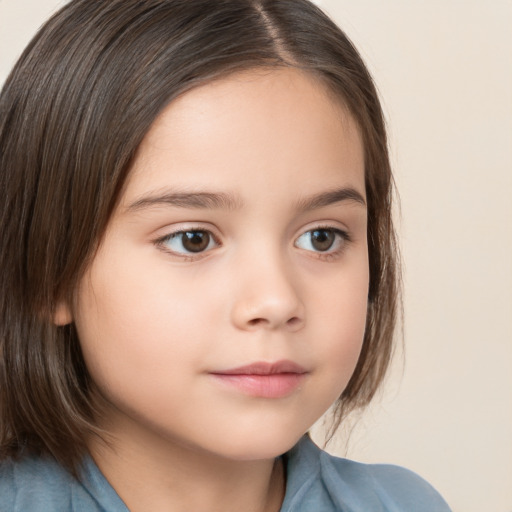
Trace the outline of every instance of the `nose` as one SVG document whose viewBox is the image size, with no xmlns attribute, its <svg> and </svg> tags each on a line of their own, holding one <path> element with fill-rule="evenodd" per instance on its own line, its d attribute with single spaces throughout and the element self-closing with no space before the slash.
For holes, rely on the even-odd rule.
<svg viewBox="0 0 512 512">
<path fill-rule="evenodd" d="M 232 321 L 237 328 L 245 330 L 256 330 L 260 329 L 275 330 L 281 329 L 291 332 L 299 331 L 305 323 L 305 309 L 294 282 L 292 270 L 286 270 L 283 265 L 269 258 L 254 263 L 245 267 L 243 276 L 237 274 L 237 292 L 232 308 Z"/>
</svg>

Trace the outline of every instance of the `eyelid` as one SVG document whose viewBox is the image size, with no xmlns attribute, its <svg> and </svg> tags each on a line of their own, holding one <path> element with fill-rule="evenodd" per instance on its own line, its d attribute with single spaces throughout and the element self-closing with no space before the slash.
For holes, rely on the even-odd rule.
<svg viewBox="0 0 512 512">
<path fill-rule="evenodd" d="M 331 221 L 320 221 L 318 222 L 309 224 L 301 228 L 296 238 L 297 239 L 304 234 L 312 231 L 319 230 L 324 230 L 333 231 L 341 235 L 348 240 L 352 240 L 351 230 L 343 225 L 339 222 Z"/>
<path fill-rule="evenodd" d="M 305 229 L 301 230 L 301 232 L 295 239 L 294 246 L 303 251 L 310 254 L 314 257 L 326 260 L 330 260 L 338 258 L 346 249 L 348 244 L 352 242 L 351 236 L 348 230 L 333 224 L 327 223 L 320 223 L 320 224 L 309 226 Z M 338 243 L 338 247 L 332 250 L 330 248 L 325 251 L 305 249 L 297 246 L 297 243 L 300 238 L 309 233 L 316 231 L 322 231 L 322 230 L 334 232 L 337 237 L 341 238 L 341 242 Z"/>
<path fill-rule="evenodd" d="M 204 258 L 210 254 L 213 250 L 223 245 L 217 230 L 210 224 L 206 226 L 199 223 L 191 223 L 189 224 L 185 222 L 165 231 L 159 230 L 163 234 L 154 238 L 151 242 L 163 252 L 175 257 L 184 261 L 192 261 Z M 340 256 L 345 250 L 347 245 L 353 241 L 348 230 L 336 223 L 322 222 L 321 223 L 313 224 L 301 229 L 300 233 L 294 239 L 293 245 L 299 249 L 319 259 L 335 259 Z M 177 251 L 172 250 L 166 244 L 169 240 L 183 233 L 192 232 L 196 231 L 206 233 L 210 236 L 215 246 L 197 252 Z M 341 241 L 337 244 L 340 245 L 332 251 L 329 247 L 326 251 L 310 249 L 305 249 L 297 246 L 297 241 L 302 237 L 308 233 L 322 230 L 334 232 Z"/>
<path fill-rule="evenodd" d="M 203 258 L 209 254 L 213 249 L 221 246 L 222 244 L 219 236 L 214 229 L 196 224 L 188 224 L 185 223 L 172 229 L 168 229 L 161 235 L 152 240 L 153 244 L 162 251 L 185 261 L 191 261 Z M 206 233 L 210 236 L 216 247 L 206 249 L 198 252 L 180 252 L 171 250 L 165 243 L 166 242 L 177 236 L 189 232 L 201 232 Z"/>
</svg>

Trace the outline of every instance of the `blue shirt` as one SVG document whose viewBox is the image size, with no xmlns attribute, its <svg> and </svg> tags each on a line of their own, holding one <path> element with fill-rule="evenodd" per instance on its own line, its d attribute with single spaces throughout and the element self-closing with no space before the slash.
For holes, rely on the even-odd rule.
<svg viewBox="0 0 512 512">
<path fill-rule="evenodd" d="M 437 492 L 426 482 L 415 474 L 401 467 L 389 465 L 369 465 L 331 456 L 317 447 L 306 435 L 286 456 L 287 466 L 287 492 L 280 512 L 450 512 L 449 507 Z M 3 461 L 0 465 L 0 512 L 130 512 L 90 457 L 86 459 L 83 466 L 83 477 L 80 482 L 76 480 L 53 459 L 40 457 L 25 457 L 18 461 Z"/>
</svg>

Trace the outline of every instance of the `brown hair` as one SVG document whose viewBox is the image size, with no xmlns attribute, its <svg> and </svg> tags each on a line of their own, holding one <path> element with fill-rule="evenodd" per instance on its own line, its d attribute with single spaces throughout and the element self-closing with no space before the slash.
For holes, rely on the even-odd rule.
<svg viewBox="0 0 512 512">
<path fill-rule="evenodd" d="M 90 390 L 91 385 L 74 326 L 55 327 L 51 315 L 60 299 L 69 300 L 96 250 L 127 177 L 134 154 L 155 118 L 170 101 L 189 89 L 226 74 L 256 67 L 295 66 L 314 74 L 346 105 L 359 125 L 364 140 L 370 272 L 369 308 L 363 348 L 354 374 L 338 402 L 336 425 L 350 411 L 369 402 L 383 379 L 390 357 L 399 295 L 396 248 L 391 215 L 392 181 L 383 116 L 372 78 L 351 42 L 322 11 L 306 0 L 73 0 L 52 17 L 28 45 L 6 82 L 0 97 L 0 230 L 0 457 L 20 455 L 24 449 L 50 454 L 73 471 L 86 450 L 85 438 L 96 431 Z"/>
</svg>

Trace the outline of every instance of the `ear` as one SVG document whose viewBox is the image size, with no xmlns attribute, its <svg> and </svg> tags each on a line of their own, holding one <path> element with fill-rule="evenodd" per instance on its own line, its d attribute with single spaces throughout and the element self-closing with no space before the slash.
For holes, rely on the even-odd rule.
<svg viewBox="0 0 512 512">
<path fill-rule="evenodd" d="M 59 301 L 56 307 L 52 318 L 54 325 L 59 326 L 64 326 L 70 324 L 73 320 L 73 316 L 70 308 L 66 301 Z"/>
</svg>

